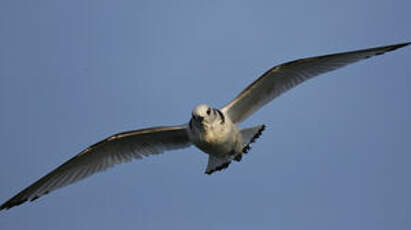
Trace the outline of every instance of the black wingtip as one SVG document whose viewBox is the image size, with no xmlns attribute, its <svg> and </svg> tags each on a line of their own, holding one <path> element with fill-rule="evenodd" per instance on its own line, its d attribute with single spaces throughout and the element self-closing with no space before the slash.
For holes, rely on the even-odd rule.
<svg viewBox="0 0 411 230">
<path fill-rule="evenodd" d="M 410 45 L 411 45 L 411 42 L 405 42 L 407 43 L 402 43 L 395 45 L 393 45 L 393 47 L 390 51 L 400 48 Z"/>
<path fill-rule="evenodd" d="M 27 197 L 26 199 L 19 200 L 15 201 L 11 200 L 6 202 L 0 206 L 0 211 L 3 210 L 8 210 L 13 207 L 16 206 L 17 206 L 24 203 L 28 201 Z"/>
<path fill-rule="evenodd" d="M 35 197 L 30 198 L 26 198 L 22 199 L 22 195 L 21 194 L 17 194 L 17 195 L 1 205 L 0 207 L 0 211 L 3 210 L 7 210 L 14 207 L 22 204 L 28 201 L 30 201 L 31 202 L 36 200 L 44 195 L 48 194 L 49 192 L 50 191 L 45 191 L 43 194 L 34 196 Z"/>
<path fill-rule="evenodd" d="M 240 162 L 242 159 L 242 154 L 240 153 L 241 154 L 237 154 L 234 159 L 235 161 Z"/>
<path fill-rule="evenodd" d="M 228 161 L 219 166 L 214 169 L 210 170 L 211 171 L 206 171 L 205 174 L 210 175 L 215 172 L 218 171 L 220 171 L 227 168 L 231 163 L 231 161 Z"/>
<path fill-rule="evenodd" d="M 406 42 L 408 43 L 403 43 L 387 46 L 386 46 L 384 50 L 375 54 L 375 56 L 381 55 L 387 52 L 390 52 L 409 45 L 411 44 L 411 42 Z M 383 48 L 385 47 L 380 47 Z"/>
<path fill-rule="evenodd" d="M 257 132 L 251 139 L 249 143 L 243 148 L 242 152 L 244 153 L 248 153 L 251 148 L 250 144 L 255 142 L 257 138 L 258 139 L 261 135 L 262 133 L 265 129 L 267 127 L 263 124 L 259 130 Z"/>
</svg>

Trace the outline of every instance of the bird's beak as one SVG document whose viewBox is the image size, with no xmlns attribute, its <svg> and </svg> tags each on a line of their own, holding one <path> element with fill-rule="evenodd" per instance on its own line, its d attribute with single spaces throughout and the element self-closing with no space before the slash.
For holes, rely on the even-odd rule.
<svg viewBox="0 0 411 230">
<path fill-rule="evenodd" d="M 196 116 L 195 118 L 199 123 L 203 123 L 202 122 L 204 119 L 204 117 L 200 116 Z"/>
<path fill-rule="evenodd" d="M 199 123 L 203 123 L 202 122 L 204 119 L 205 118 L 201 116 L 197 116 L 193 114 L 192 117 L 193 119 Z"/>
</svg>

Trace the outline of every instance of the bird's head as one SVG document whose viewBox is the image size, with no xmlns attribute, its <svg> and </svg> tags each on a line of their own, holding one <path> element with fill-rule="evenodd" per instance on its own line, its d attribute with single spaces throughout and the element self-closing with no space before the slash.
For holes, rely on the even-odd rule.
<svg viewBox="0 0 411 230">
<path fill-rule="evenodd" d="M 208 105 L 202 104 L 200 104 L 195 107 L 192 112 L 192 122 L 198 127 L 210 126 L 211 125 L 215 122 L 219 120 L 220 120 L 220 112 L 216 109 L 215 109 Z"/>
</svg>

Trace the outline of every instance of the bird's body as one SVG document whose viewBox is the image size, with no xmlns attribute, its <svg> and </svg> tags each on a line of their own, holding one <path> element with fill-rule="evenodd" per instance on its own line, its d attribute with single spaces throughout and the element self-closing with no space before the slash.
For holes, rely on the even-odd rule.
<svg viewBox="0 0 411 230">
<path fill-rule="evenodd" d="M 195 107 L 192 113 L 192 117 L 187 127 L 187 131 L 190 141 L 197 147 L 205 153 L 209 155 L 209 161 L 205 173 L 210 174 L 214 172 L 228 167 L 232 160 L 240 161 L 242 157 L 242 154 L 247 152 L 249 147 L 249 143 L 262 133 L 261 132 L 264 126 L 260 126 L 250 129 L 246 133 L 238 129 L 237 125 L 233 123 L 229 117 L 219 110 L 211 107 L 211 106 L 202 104 Z"/>
<path fill-rule="evenodd" d="M 230 119 L 226 119 L 224 114 L 223 114 L 216 109 L 214 109 L 207 105 L 198 105 L 193 111 L 193 118 L 189 121 L 188 132 L 191 142 L 204 152 L 215 157 L 225 157 L 234 153 L 240 153 L 242 150 L 242 138 L 238 129 L 235 124 L 232 123 Z M 209 116 L 206 111 L 209 109 L 211 111 Z M 203 109 L 205 113 L 197 113 Z M 205 117 L 204 119 L 199 117 Z"/>
<path fill-rule="evenodd" d="M 168 150 L 178 149 L 194 145 L 210 156 L 205 173 L 210 174 L 228 167 L 232 161 L 240 161 L 244 153 L 248 152 L 251 143 L 255 141 L 261 134 L 265 127 L 263 124 L 251 128 L 239 129 L 237 125 L 273 99 L 301 83 L 323 73 L 331 71 L 362 60 L 404 47 L 411 43 L 398 44 L 367 49 L 301 59 L 282 64 L 274 67 L 269 70 L 252 83 L 227 105 L 219 109 L 204 104 L 196 106 L 193 110 L 191 120 L 186 124 L 175 126 L 155 127 L 120 133 L 105 139 L 85 149 L 60 166 L 20 192 L 0 206 L 0 210 L 10 208 L 29 200 L 32 201 L 54 190 L 76 182 L 93 174 L 107 169 L 119 163 L 127 162 L 133 159 L 140 159 L 146 156 L 161 153 Z"/>
</svg>

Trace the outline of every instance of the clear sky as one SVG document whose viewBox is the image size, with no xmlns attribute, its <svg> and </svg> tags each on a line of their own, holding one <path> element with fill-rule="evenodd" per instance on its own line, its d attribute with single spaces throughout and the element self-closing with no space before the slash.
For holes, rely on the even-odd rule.
<svg viewBox="0 0 411 230">
<path fill-rule="evenodd" d="M 205 102 L 216 107 L 223 106 L 251 82 L 273 65 L 298 58 L 411 41 L 411 1 L 354 0 L 336 1 L 323 0 L 301 1 L 287 0 L 265 1 L 83 1 L 43 1 L 1 0 L 0 5 L 0 203 L 4 202 L 19 191 L 88 146 L 116 132 L 161 125 L 172 125 L 188 122 L 193 106 Z M 242 127 L 265 123 L 267 129 L 242 162 L 233 164 L 226 170 L 207 177 L 204 173 L 208 157 L 194 147 L 171 152 L 122 165 L 28 203 L 0 213 L 0 229 L 237 229 L 342 229 L 411 229 L 411 48 L 407 47 L 316 78 L 301 85 L 278 98 L 245 122 Z"/>
</svg>

